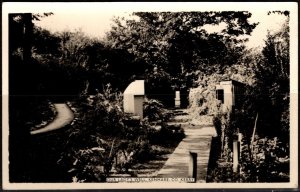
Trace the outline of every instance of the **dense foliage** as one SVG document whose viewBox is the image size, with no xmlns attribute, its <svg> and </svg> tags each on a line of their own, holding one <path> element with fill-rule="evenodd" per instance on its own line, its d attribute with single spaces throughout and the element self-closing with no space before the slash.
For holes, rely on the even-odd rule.
<svg viewBox="0 0 300 192">
<path fill-rule="evenodd" d="M 41 167 L 53 166 L 55 171 L 61 169 L 63 181 L 86 182 L 102 182 L 110 174 L 124 173 L 134 175 L 132 169 L 136 164 L 146 162 L 158 155 L 158 147 L 168 147 L 172 150 L 185 135 L 180 127 L 166 125 L 171 114 L 165 108 L 174 105 L 175 91 L 181 90 L 183 107 L 188 105 L 187 96 L 190 88 L 194 88 L 189 97 L 190 110 L 194 118 L 206 114 L 215 115 L 214 121 L 217 129 L 221 152 L 217 155 L 218 163 L 215 169 L 210 171 L 210 181 L 225 182 L 264 182 L 288 180 L 289 150 L 289 24 L 287 11 L 287 20 L 280 31 L 268 34 L 263 51 L 247 50 L 244 45 L 247 36 L 251 33 L 258 23 L 248 23 L 252 13 L 246 12 L 137 12 L 127 19 L 115 18 L 114 24 L 104 40 L 87 37 L 81 30 L 72 32 L 68 31 L 53 33 L 33 25 L 32 20 L 42 18 L 40 14 L 11 14 L 9 18 L 9 38 L 10 146 L 10 168 L 12 181 L 47 181 L 47 176 L 37 174 L 39 166 L 34 167 L 35 162 Z M 53 135 L 44 141 L 44 138 L 32 139 L 29 134 L 31 127 L 45 120 L 45 115 L 51 115 L 50 102 L 68 102 L 77 117 L 65 131 Z M 144 106 L 145 119 L 141 121 L 132 118 L 122 111 L 122 93 L 131 80 L 145 78 L 147 100 Z M 242 105 L 231 114 L 220 112 L 221 105 L 215 98 L 215 85 L 223 79 L 233 79 L 245 84 L 245 90 Z M 232 141 L 237 133 L 243 133 L 241 168 L 240 174 L 232 174 Z M 209 33 L 206 26 L 222 25 L 226 26 L 218 32 Z M 51 162 L 39 163 L 39 153 L 46 159 L 48 152 L 53 155 Z M 153 127 L 157 122 L 161 128 Z M 24 146 L 21 151 L 18 146 Z M 43 15 L 50 16 L 51 12 Z"/>
<path fill-rule="evenodd" d="M 146 100 L 144 103 L 144 118 L 148 120 L 149 121 L 167 121 L 170 117 L 171 115 L 167 109 L 166 110 L 164 106 L 160 101 L 153 99 L 146 99 Z"/>
<path fill-rule="evenodd" d="M 123 134 L 126 138 L 130 131 L 125 132 L 123 122 L 125 118 L 119 103 L 121 98 L 120 94 L 115 95 L 114 92 L 123 91 L 134 76 L 139 74 L 139 66 L 132 62 L 131 56 L 128 52 L 118 49 L 112 49 L 105 46 L 99 40 L 90 38 L 80 31 L 71 32 L 51 33 L 32 24 L 32 20 L 41 16 L 30 14 L 11 14 L 9 19 L 10 49 L 9 71 L 10 113 L 10 177 L 11 181 L 66 181 L 70 181 L 70 176 L 64 172 L 70 170 L 77 157 L 77 173 L 82 172 L 78 178 L 89 181 L 102 180 L 103 176 L 99 175 L 95 178 L 91 171 L 96 171 L 99 164 L 91 170 L 90 164 L 100 161 L 109 165 L 110 156 L 105 153 L 102 158 L 109 159 L 104 161 L 98 155 L 103 151 L 99 150 L 93 155 L 89 156 L 91 148 L 96 147 L 107 149 L 111 147 L 111 141 L 102 139 L 98 134 L 111 136 Z M 70 133 L 56 132 L 53 142 L 42 137 L 31 138 L 29 131 L 47 118 L 51 119 L 51 116 L 47 116 L 51 111 L 51 102 L 65 102 L 72 101 L 74 106 L 73 110 L 80 115 L 69 129 Z M 66 161 L 58 165 L 54 162 L 63 157 L 68 157 Z M 37 174 L 39 169 L 45 171 L 44 175 Z M 130 132 L 139 135 L 132 127 Z M 55 177 L 55 170 L 60 176 Z M 128 68 L 135 69 L 130 71 L 124 69 Z M 52 170 L 47 169 L 51 164 Z"/>
<path fill-rule="evenodd" d="M 111 174 L 120 174 L 118 173 L 135 174 L 131 170 L 133 166 L 139 163 L 143 163 L 155 158 L 158 154 L 153 148 L 153 146 L 169 146 L 173 148 L 181 141 L 184 136 L 182 129 L 178 129 L 175 133 L 172 128 L 165 126 L 159 130 L 154 129 L 147 121 L 140 122 L 125 114 L 121 108 L 122 100 L 121 94 L 113 92 L 111 86 L 106 86 L 105 90 L 101 93 L 93 95 L 81 95 L 78 101 L 73 101 L 71 105 L 76 111 L 76 118 L 73 122 L 72 128 L 67 130 L 66 143 L 60 157 L 59 164 L 67 169 L 74 182 L 105 182 L 105 178 Z"/>
<path fill-rule="evenodd" d="M 111 47 L 124 49 L 131 53 L 135 56 L 135 60 L 145 62 L 146 76 L 145 78 L 152 90 L 148 91 L 152 98 L 162 100 L 164 104 L 169 105 L 168 101 L 174 98 L 174 90 L 181 90 L 187 93 L 187 89 L 198 84 L 193 83 L 199 75 L 212 74 L 216 72 L 221 73 L 226 67 L 235 63 L 242 54 L 244 48 L 243 43 L 246 40 L 237 36 L 250 34 L 257 24 L 248 22 L 248 18 L 251 18 L 251 13 L 245 12 L 138 12 L 133 14 L 133 18 L 129 19 L 116 18 L 115 23 L 108 35 L 108 43 Z M 227 25 L 220 33 L 208 33 L 205 26 L 224 24 Z"/>
<path fill-rule="evenodd" d="M 216 169 L 210 171 L 209 181 L 222 182 L 289 182 L 290 147 L 289 140 L 290 136 L 289 129 L 289 96 L 290 92 L 289 87 L 289 28 L 288 24 L 289 18 L 288 15 L 281 29 L 273 34 L 269 33 L 265 42 L 265 45 L 261 53 L 253 53 L 256 55 L 252 61 L 254 66 L 250 77 L 254 80 L 251 86 L 247 86 L 245 92 L 241 108 L 235 109 L 232 114 L 224 113 L 220 113 L 215 116 L 215 124 L 219 134 L 219 138 L 222 148 Z M 232 154 L 233 150 L 232 145 L 233 141 L 238 133 L 242 133 L 243 139 L 241 142 L 241 150 L 240 169 L 239 173 L 233 173 L 232 168 Z"/>
</svg>

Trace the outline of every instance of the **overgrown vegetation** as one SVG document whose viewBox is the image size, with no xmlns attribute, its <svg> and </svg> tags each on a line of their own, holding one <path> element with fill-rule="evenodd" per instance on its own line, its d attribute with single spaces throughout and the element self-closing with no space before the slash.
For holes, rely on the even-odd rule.
<svg viewBox="0 0 300 192">
<path fill-rule="evenodd" d="M 157 152 L 151 152 L 153 145 L 150 140 L 152 134 L 161 135 L 158 131 L 151 127 L 146 121 L 142 123 L 136 121 L 131 122 L 130 117 L 123 113 L 122 104 L 122 92 L 134 77 L 140 75 L 143 63 L 132 62 L 132 55 L 125 50 L 110 48 L 98 40 L 89 38 L 80 31 L 57 33 L 53 34 L 48 31 L 32 25 L 31 20 L 36 16 L 31 14 L 15 14 L 10 16 L 10 91 L 11 95 L 10 102 L 10 144 L 11 148 L 10 163 L 10 169 L 11 181 L 35 182 L 40 181 L 68 181 L 81 182 L 105 181 L 105 177 L 109 174 L 112 169 L 118 172 L 128 172 L 128 169 L 137 163 L 144 162 L 156 156 Z M 59 132 L 55 133 L 57 144 L 42 137 L 35 137 L 38 139 L 31 139 L 29 131 L 32 127 L 40 123 L 40 118 L 49 118 L 49 116 L 42 116 L 40 111 L 48 107 L 48 100 L 55 102 L 70 102 L 76 118 L 65 132 Z M 164 151 L 174 148 L 180 140 L 169 140 L 162 145 L 172 145 Z M 33 41 L 23 42 L 27 47 L 12 37 L 25 38 L 28 32 L 32 38 L 26 39 Z M 45 168 L 49 163 L 59 176 L 55 177 L 51 170 Z M 44 159 L 38 155 L 45 156 L 52 155 L 46 162 L 38 162 Z M 37 174 L 38 169 L 45 170 L 44 175 Z M 173 132 L 169 131 L 165 136 L 172 137 Z M 159 141 L 155 143 L 157 149 L 161 142 Z M 160 105 L 158 111 L 164 110 Z M 25 52 L 29 48 L 32 52 Z"/>
<path fill-rule="evenodd" d="M 152 121 L 165 121 L 169 120 L 172 115 L 164 106 L 160 101 L 153 99 L 146 99 L 146 100 L 144 103 L 144 118 L 151 122 Z"/>
<path fill-rule="evenodd" d="M 61 170 L 62 178 L 57 177 L 58 181 L 89 182 L 103 182 L 109 174 L 125 173 L 131 175 L 135 175 L 132 169 L 139 164 L 156 158 L 163 153 L 172 151 L 184 136 L 183 130 L 179 127 L 166 125 L 166 121 L 173 115 L 165 108 L 173 106 L 175 90 L 180 90 L 186 96 L 191 88 L 197 88 L 190 92 L 189 105 L 194 118 L 206 114 L 215 115 L 215 122 L 221 147 L 215 169 L 211 168 L 208 180 L 214 182 L 253 182 L 288 181 L 289 147 L 289 25 L 288 20 L 279 32 L 268 35 L 265 46 L 261 52 L 246 49 L 244 44 L 246 40 L 245 36 L 251 34 L 257 23 L 250 23 L 251 12 L 139 12 L 132 14 L 139 19 L 130 18 L 126 19 L 115 18 L 113 27 L 104 40 L 90 38 L 81 31 L 52 33 L 33 25 L 31 20 L 41 18 L 36 14 L 11 14 L 9 18 L 9 36 L 10 147 L 10 180 L 15 182 L 36 181 L 49 179 L 46 170 L 44 175 L 33 176 L 39 168 L 30 161 L 34 153 L 52 154 L 51 162 L 45 162 L 44 167 L 50 164 Z M 44 120 L 50 102 L 70 102 L 76 118 L 66 130 L 51 137 L 56 139 L 51 141 L 44 138 L 32 139 L 29 134 L 30 128 Z M 147 100 L 144 106 L 144 120 L 138 121 L 123 113 L 122 105 L 122 92 L 131 81 L 141 77 L 145 79 Z M 246 85 L 242 105 L 231 114 L 220 113 L 221 105 L 215 98 L 215 85 L 223 79 L 234 79 Z M 242 148 L 241 170 L 239 174 L 232 174 L 232 147 L 233 135 L 243 133 Z M 205 26 L 225 24 L 225 28 L 220 32 L 208 33 Z M 188 97 L 182 99 L 183 106 L 188 104 Z M 36 154 L 34 162 L 38 162 L 40 157 Z M 41 151 L 36 144 L 46 148 Z M 256 130 L 253 135 L 254 125 Z M 18 146 L 24 146 L 21 150 Z"/>
<path fill-rule="evenodd" d="M 111 31 L 107 34 L 108 43 L 111 47 L 116 48 L 123 49 L 134 55 L 135 60 L 144 62 L 146 71 L 145 79 L 148 84 L 148 91 L 149 98 L 161 100 L 165 106 L 172 106 L 174 98 L 174 94 L 175 90 L 179 90 L 183 93 L 188 93 L 188 89 L 192 87 L 197 87 L 196 81 L 199 76 L 210 75 L 216 73 L 222 73 L 226 67 L 235 63 L 243 54 L 245 38 L 237 38 L 240 36 L 250 34 L 258 23 L 251 23 L 247 20 L 252 16 L 250 12 L 228 12 L 137 12 L 133 13 L 134 17 L 126 19 L 119 18 L 115 18 L 115 23 Z M 209 25 L 217 25 L 219 24 L 225 24 L 225 29 L 220 33 L 208 33 L 204 26 Z M 182 102 L 187 102 L 182 97 Z"/>
<path fill-rule="evenodd" d="M 68 133 L 66 146 L 61 155 L 60 164 L 64 167 L 68 167 L 71 176 L 74 182 L 105 182 L 106 177 L 112 174 L 118 174 L 122 173 L 131 174 L 135 174 L 131 170 L 137 163 L 143 163 L 155 158 L 160 154 L 153 150 L 153 146 L 168 146 L 172 148 L 176 147 L 183 137 L 183 133 L 179 134 L 168 127 L 164 127 L 159 131 L 151 127 L 148 121 L 142 121 L 131 119 L 131 117 L 125 114 L 120 106 L 122 106 L 122 98 L 121 93 L 113 92 L 111 87 L 108 84 L 103 92 L 93 95 L 82 95 L 78 101 L 74 101 L 72 105 L 76 110 L 77 117 L 71 129 L 67 130 Z M 158 112 L 164 109 L 157 106 Z"/>
<path fill-rule="evenodd" d="M 213 182 L 289 182 L 289 171 L 290 154 L 289 137 L 290 139 L 289 129 L 289 56 L 288 52 L 289 48 L 289 38 L 288 17 L 287 15 L 286 22 L 278 32 L 268 35 L 263 49 L 261 54 L 257 53 L 256 60 L 253 60 L 253 65 L 254 83 L 250 86 L 246 87 L 246 91 L 244 95 L 243 104 L 240 109 L 235 109 L 232 114 L 224 113 L 220 113 L 215 116 L 215 125 L 219 134 L 219 140 L 222 148 L 216 168 L 209 171 L 209 176 L 208 181 Z M 232 145 L 233 141 L 238 133 L 242 133 L 243 137 L 241 144 L 241 158 L 239 163 L 240 169 L 237 173 L 233 173 L 232 166 L 232 156 L 233 150 Z"/>
</svg>

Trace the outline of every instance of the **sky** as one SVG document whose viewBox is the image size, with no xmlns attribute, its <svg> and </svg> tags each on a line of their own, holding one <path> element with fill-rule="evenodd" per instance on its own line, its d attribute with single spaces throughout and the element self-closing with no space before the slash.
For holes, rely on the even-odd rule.
<svg viewBox="0 0 300 192">
<path fill-rule="evenodd" d="M 53 32 L 59 31 L 80 29 L 89 36 L 94 37 L 103 38 L 106 32 L 110 30 L 113 16 L 118 16 L 127 18 L 133 11 L 165 11 L 169 10 L 174 11 L 185 11 L 198 10 L 187 5 L 181 4 L 181 6 L 165 6 L 161 5 L 160 7 L 154 6 L 136 6 L 113 4 L 106 3 L 101 5 L 91 3 L 88 5 L 71 5 L 59 6 L 52 10 L 54 15 L 44 18 L 36 24 Z M 255 47 L 262 47 L 268 30 L 270 31 L 274 31 L 278 30 L 285 19 L 284 16 L 275 14 L 267 15 L 268 10 L 275 10 L 270 7 L 257 8 L 256 6 L 240 6 L 243 7 L 247 7 L 247 9 L 243 8 L 235 10 L 246 10 L 252 13 L 252 17 L 248 20 L 251 22 L 259 22 L 259 24 L 253 32 L 251 36 L 249 36 L 249 41 L 246 45 L 250 48 Z M 208 8 L 215 4 L 211 3 L 206 5 L 208 9 L 201 9 L 198 11 L 211 10 L 220 10 L 220 8 Z M 215 27 L 206 28 L 212 32 L 220 30 L 221 27 L 215 26 Z M 225 5 L 222 10 L 228 10 Z M 233 10 L 233 8 L 229 6 L 229 10 Z M 198 4 L 199 7 L 201 4 Z"/>
<path fill-rule="evenodd" d="M 24 10 L 29 9 L 34 13 L 53 12 L 55 15 L 43 18 L 35 24 L 54 32 L 68 30 L 72 31 L 76 29 L 80 29 L 89 36 L 94 37 L 103 38 L 105 34 L 111 27 L 113 16 L 119 16 L 127 18 L 133 11 L 248 11 L 252 13 L 252 17 L 248 20 L 251 22 L 259 22 L 259 24 L 249 37 L 249 41 L 246 45 L 250 48 L 259 46 L 262 47 L 268 30 L 273 31 L 279 29 L 285 18 L 286 17 L 275 14 L 267 15 L 267 11 L 278 10 L 289 10 L 291 6 L 287 6 L 287 4 L 279 3 L 223 3 L 212 2 L 206 3 L 187 3 L 183 2 L 175 3 L 171 3 L 167 2 L 163 3 L 133 3 L 108 2 L 104 3 L 30 3 L 23 3 L 19 6 L 14 6 L 14 10 Z M 214 27 L 206 28 L 212 32 L 220 30 L 220 27 L 216 26 Z"/>
</svg>

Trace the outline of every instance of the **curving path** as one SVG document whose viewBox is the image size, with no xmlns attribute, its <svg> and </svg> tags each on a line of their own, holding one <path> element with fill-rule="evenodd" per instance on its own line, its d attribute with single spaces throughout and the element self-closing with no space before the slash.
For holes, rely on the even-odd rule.
<svg viewBox="0 0 300 192">
<path fill-rule="evenodd" d="M 44 133 L 62 128 L 67 125 L 71 123 L 74 118 L 74 115 L 70 108 L 69 108 L 67 104 L 63 103 L 55 103 L 54 106 L 57 112 L 57 115 L 53 121 L 44 127 L 37 130 L 31 131 L 30 134 L 33 135 L 37 134 Z"/>
</svg>

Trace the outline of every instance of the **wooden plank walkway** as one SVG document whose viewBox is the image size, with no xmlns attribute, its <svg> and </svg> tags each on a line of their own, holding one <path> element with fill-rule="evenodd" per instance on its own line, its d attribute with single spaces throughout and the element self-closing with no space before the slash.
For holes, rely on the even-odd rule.
<svg viewBox="0 0 300 192">
<path fill-rule="evenodd" d="M 187 119 L 188 115 L 183 115 L 175 118 L 178 123 L 185 130 L 186 137 L 182 140 L 166 162 L 162 169 L 158 173 L 157 177 L 168 178 L 175 178 L 173 177 L 182 178 L 188 178 L 189 160 L 190 152 L 197 153 L 197 182 L 201 183 L 206 182 L 207 169 L 209 157 L 211 146 L 211 141 L 212 137 L 217 135 L 216 131 L 213 125 L 212 118 L 211 116 L 202 116 L 203 121 L 199 121 L 196 123 L 192 123 L 192 120 Z M 173 122 L 173 124 L 177 122 Z"/>
</svg>

